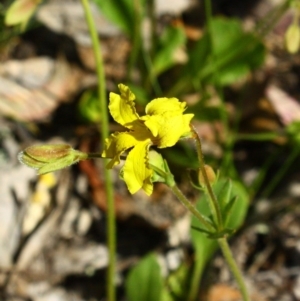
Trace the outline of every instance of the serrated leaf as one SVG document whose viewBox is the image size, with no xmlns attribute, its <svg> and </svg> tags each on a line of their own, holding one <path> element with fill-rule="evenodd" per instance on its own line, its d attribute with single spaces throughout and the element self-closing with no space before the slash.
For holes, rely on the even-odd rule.
<svg viewBox="0 0 300 301">
<path fill-rule="evenodd" d="M 231 188 L 226 190 L 224 186 L 228 186 L 228 179 L 219 179 L 213 188 L 217 198 L 224 198 L 222 202 L 226 200 L 228 201 L 226 205 L 230 202 L 233 197 L 237 196 L 237 201 L 232 206 L 230 215 L 226 224 L 226 227 L 223 234 L 229 235 L 235 231 L 243 222 L 249 205 L 248 199 L 248 195 L 243 186 L 239 183 L 235 181 L 231 181 Z M 218 247 L 217 241 L 218 235 L 215 235 L 214 239 L 208 238 L 206 234 L 191 229 L 191 236 L 194 248 L 195 248 L 195 259 L 196 257 L 190 291 L 189 300 L 195 299 L 203 270 L 210 259 Z M 210 215 L 208 203 L 205 199 L 207 195 L 202 195 L 196 205 L 199 212 L 206 216 Z M 200 228 L 204 226 L 194 217 L 192 219 L 192 226 Z M 224 190 L 227 195 L 223 196 L 221 195 Z M 229 197 L 228 195 L 228 191 L 230 191 Z"/>
</svg>

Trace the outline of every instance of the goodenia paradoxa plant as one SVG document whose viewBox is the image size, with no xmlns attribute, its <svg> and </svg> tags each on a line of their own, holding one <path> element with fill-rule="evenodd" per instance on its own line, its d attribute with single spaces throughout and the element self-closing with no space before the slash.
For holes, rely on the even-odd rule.
<svg viewBox="0 0 300 301">
<path fill-rule="evenodd" d="M 121 155 L 125 157 L 125 162 L 121 171 L 121 175 L 132 195 L 142 188 L 149 196 L 153 191 L 153 182 L 157 181 L 164 182 L 178 198 L 181 202 L 198 220 L 201 226 L 197 229 L 205 234 L 207 238 L 217 241 L 240 287 L 244 301 L 250 301 L 240 270 L 234 260 L 227 241 L 228 236 L 235 230 L 227 226 L 227 221 L 233 217 L 231 213 L 235 203 L 235 198 L 225 202 L 223 197 L 218 198 L 213 188 L 217 179 L 211 167 L 205 165 L 201 145 L 201 141 L 195 129 L 190 123 L 195 114 L 184 114 L 186 103 L 174 98 L 157 98 L 148 103 L 145 109 L 146 114 L 141 116 L 137 113 L 134 102 L 135 96 L 126 85 L 119 84 L 120 94 L 111 93 L 109 107 L 110 112 L 115 121 L 125 127 L 127 131 L 114 133 L 106 139 L 102 157 L 111 159 L 107 164 L 107 168 L 110 169 L 121 163 Z M 155 154 L 150 148 L 164 148 L 174 146 L 182 138 L 190 138 L 195 140 L 199 164 L 199 177 L 203 192 L 207 197 L 210 212 L 203 214 L 191 203 L 179 189 L 169 168 L 166 161 L 159 154 Z M 40 174 L 60 169 L 82 160 L 99 157 L 99 154 L 88 154 L 77 151 L 64 144 L 57 145 L 31 146 L 19 155 L 20 161 L 30 167 L 37 169 Z"/>
</svg>

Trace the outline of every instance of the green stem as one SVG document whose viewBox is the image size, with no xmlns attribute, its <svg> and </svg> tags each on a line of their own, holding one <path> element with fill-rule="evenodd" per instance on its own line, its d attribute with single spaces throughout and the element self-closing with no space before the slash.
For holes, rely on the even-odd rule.
<svg viewBox="0 0 300 301">
<path fill-rule="evenodd" d="M 131 81 L 135 64 L 136 64 L 140 52 L 141 40 L 141 23 L 142 19 L 141 16 L 142 14 L 141 9 L 142 9 L 141 5 L 140 0 L 134 0 L 133 4 L 134 10 L 134 33 L 132 36 L 132 49 L 130 53 L 128 66 L 127 77 L 127 81 Z"/>
<path fill-rule="evenodd" d="M 261 133 L 253 134 L 249 134 L 237 133 L 234 140 L 237 141 L 245 140 L 250 141 L 271 141 L 281 136 L 279 135 L 281 134 L 274 132 L 263 132 Z"/>
<path fill-rule="evenodd" d="M 282 179 L 283 177 L 299 155 L 300 151 L 300 146 L 299 144 L 295 147 L 294 147 L 291 153 L 285 162 L 281 167 L 276 173 L 270 182 L 264 190 L 263 189 L 262 195 L 263 197 L 267 197 L 271 194 Z"/>
<path fill-rule="evenodd" d="M 92 42 L 96 64 L 96 69 L 98 80 L 98 91 L 102 120 L 100 129 L 102 133 L 102 145 L 105 145 L 105 140 L 109 134 L 109 122 L 107 109 L 106 90 L 106 86 L 104 68 L 100 43 L 88 0 L 81 0 L 84 10 Z M 115 301 L 116 298 L 114 281 L 116 260 L 116 240 L 115 213 L 111 172 L 106 168 L 104 169 L 105 185 L 107 204 L 107 235 L 108 243 L 109 261 L 107 275 L 107 301 Z M 109 161 L 104 158 L 104 165 Z"/>
<path fill-rule="evenodd" d="M 222 216 L 221 214 L 221 210 L 218 202 L 214 193 L 206 172 L 204 159 L 202 150 L 201 141 L 199 136 L 195 128 L 192 125 L 192 131 L 194 135 L 193 134 L 196 144 L 197 154 L 200 167 L 199 167 L 204 179 L 206 189 L 209 197 L 210 203 L 210 207 L 218 223 L 218 230 L 222 230 L 223 224 Z"/>
<path fill-rule="evenodd" d="M 91 159 L 102 158 L 103 159 L 102 155 L 100 154 L 102 153 L 87 153 L 87 159 Z"/>
<path fill-rule="evenodd" d="M 205 10 L 206 21 L 207 29 L 208 33 L 209 31 L 210 38 L 210 40 L 212 36 L 211 33 L 211 27 L 212 13 L 211 0 L 205 0 L 204 2 Z"/>
<path fill-rule="evenodd" d="M 144 49 L 143 50 L 143 57 L 146 69 L 147 69 L 147 77 L 145 80 L 145 84 L 144 84 L 148 93 L 149 93 L 151 89 L 149 88 L 153 88 L 155 95 L 161 95 L 162 93 L 162 91 L 157 79 L 153 71 L 153 64 L 149 53 Z"/>
<path fill-rule="evenodd" d="M 176 184 L 173 186 L 169 186 L 174 194 L 175 194 L 181 203 L 198 219 L 207 229 L 208 230 L 213 231 L 215 230 L 213 226 L 201 215 L 197 209 L 184 195 L 181 191 Z"/>
<path fill-rule="evenodd" d="M 273 165 L 275 161 L 283 152 L 284 151 L 280 148 L 279 148 L 270 155 L 260 168 L 259 172 L 253 183 L 248 187 L 250 199 L 254 199 L 255 197 L 261 189 L 262 185 L 263 185 L 266 178 L 267 174 L 270 170 L 271 166 Z"/>
<path fill-rule="evenodd" d="M 151 59 L 153 59 L 155 52 L 156 54 L 157 42 L 157 36 L 156 32 L 157 28 L 157 19 L 155 15 L 155 1 L 153 0 L 148 0 L 148 15 L 150 18 L 151 30 L 151 42 L 150 55 Z"/>
<path fill-rule="evenodd" d="M 271 10 L 262 18 L 260 22 L 258 22 L 255 28 L 255 32 L 262 38 L 266 36 L 273 29 L 275 25 L 278 21 L 288 9 L 290 6 L 290 0 L 285 0 L 284 2 L 276 6 Z"/>
<path fill-rule="evenodd" d="M 238 284 L 244 301 L 250 301 L 250 299 L 244 280 L 241 272 L 238 266 L 237 265 L 229 246 L 226 238 L 219 238 L 218 241 L 219 245 L 226 260 Z"/>
<path fill-rule="evenodd" d="M 146 70 L 147 77 L 145 78 L 144 85 L 146 88 L 146 92 L 150 93 L 154 92 L 155 95 L 161 95 L 162 91 L 157 78 L 156 72 L 153 65 L 153 61 L 157 50 L 157 19 L 155 15 L 155 0 L 149 0 L 145 3 L 147 3 L 147 15 L 150 21 L 150 35 L 151 33 L 149 49 L 143 48 L 143 57 Z"/>
</svg>

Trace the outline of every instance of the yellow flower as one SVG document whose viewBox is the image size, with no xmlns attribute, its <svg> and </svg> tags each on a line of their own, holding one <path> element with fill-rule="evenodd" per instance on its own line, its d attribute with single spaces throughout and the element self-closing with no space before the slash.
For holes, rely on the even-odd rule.
<svg viewBox="0 0 300 301">
<path fill-rule="evenodd" d="M 153 190 L 152 178 L 153 170 L 149 167 L 148 160 L 148 154 L 150 146 L 157 146 L 159 149 L 174 146 L 180 138 L 189 135 L 190 131 L 190 122 L 194 115 L 192 114 L 183 114 L 186 108 L 186 102 L 180 102 L 175 98 L 158 98 L 151 101 L 146 107 L 146 115 L 141 117 L 136 112 L 134 100 L 135 96 L 126 85 L 119 84 L 120 95 L 114 93 L 110 93 L 110 100 L 109 109 L 114 120 L 129 130 L 128 132 L 114 133 L 106 140 L 105 148 L 102 154 L 102 157 L 111 158 L 110 162 L 107 164 L 107 168 L 112 168 L 120 163 L 120 157 L 126 150 L 131 149 L 126 159 L 122 172 L 122 176 L 129 190 L 132 194 L 142 188 L 149 196 Z"/>
</svg>

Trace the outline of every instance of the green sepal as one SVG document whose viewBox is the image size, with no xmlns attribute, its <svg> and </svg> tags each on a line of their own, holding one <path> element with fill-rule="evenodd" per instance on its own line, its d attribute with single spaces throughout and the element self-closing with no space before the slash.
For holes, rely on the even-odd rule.
<svg viewBox="0 0 300 301">
<path fill-rule="evenodd" d="M 150 180 L 153 182 L 161 182 L 166 184 L 167 186 L 172 187 L 175 185 L 175 182 L 173 174 L 171 173 L 167 163 L 166 160 L 163 159 L 162 155 L 153 150 L 150 150 L 149 153 L 149 162 L 148 162 L 150 167 L 153 171 L 152 179 Z"/>
</svg>

